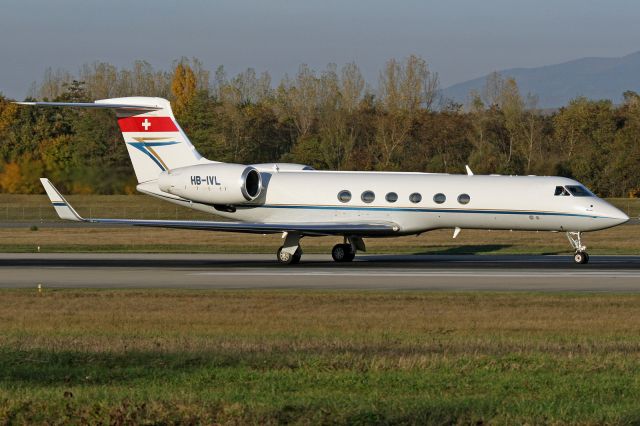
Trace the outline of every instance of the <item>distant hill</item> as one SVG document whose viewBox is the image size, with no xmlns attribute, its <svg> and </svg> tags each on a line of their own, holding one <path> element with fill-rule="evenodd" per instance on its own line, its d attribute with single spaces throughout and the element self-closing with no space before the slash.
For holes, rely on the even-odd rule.
<svg viewBox="0 0 640 426">
<path fill-rule="evenodd" d="M 522 94 L 531 93 L 538 95 L 540 108 L 556 108 L 567 104 L 569 100 L 579 96 L 583 96 L 593 99 L 609 99 L 616 103 L 621 103 L 623 91 L 632 90 L 640 92 L 640 51 L 629 55 L 617 58 L 584 58 L 558 64 L 534 68 L 516 68 L 499 71 L 502 76 L 515 78 Z M 481 91 L 486 81 L 486 76 L 453 85 L 443 90 L 444 96 L 466 105 L 470 91 L 475 90 Z"/>
</svg>

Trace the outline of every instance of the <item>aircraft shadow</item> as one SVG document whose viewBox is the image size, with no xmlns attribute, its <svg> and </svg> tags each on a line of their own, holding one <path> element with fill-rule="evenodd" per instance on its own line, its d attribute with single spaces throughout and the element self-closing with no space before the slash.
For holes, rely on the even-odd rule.
<svg viewBox="0 0 640 426">
<path fill-rule="evenodd" d="M 449 254 L 464 255 L 472 255 L 486 253 L 492 253 L 497 254 L 496 252 L 513 247 L 513 245 L 503 244 L 486 244 L 482 245 L 468 245 L 449 247 L 433 250 L 418 252 L 413 254 L 420 255 L 445 255 Z"/>
</svg>

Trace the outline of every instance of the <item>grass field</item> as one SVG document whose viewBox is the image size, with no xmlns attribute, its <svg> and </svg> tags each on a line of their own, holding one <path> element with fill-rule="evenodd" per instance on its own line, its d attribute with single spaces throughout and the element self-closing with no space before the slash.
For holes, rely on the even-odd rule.
<svg viewBox="0 0 640 426">
<path fill-rule="evenodd" d="M 42 252 L 90 251 L 95 252 L 178 252 L 240 253 L 257 252 L 274 253 L 282 242 L 279 235 L 253 235 L 159 229 L 126 228 L 104 228 L 88 227 L 59 229 L 43 227 L 40 221 L 56 221 L 55 213 L 45 196 L 33 195 L 0 195 L 0 222 L 22 224 L 16 228 L 0 228 L 0 252 L 37 252 L 39 247 Z M 563 233 L 533 232 L 486 231 L 463 230 L 457 238 L 452 240 L 452 230 L 439 230 L 418 236 L 388 239 L 367 239 L 367 246 L 370 253 L 435 253 L 452 254 L 532 253 L 547 254 L 570 253 L 570 247 Z M 210 219 L 216 218 L 143 196 L 71 196 L 71 201 L 81 214 L 87 216 L 147 218 Z M 640 225 L 628 225 L 585 235 L 585 241 L 591 254 L 640 254 Z M 301 242 L 306 253 L 329 253 L 332 246 L 341 240 L 336 238 L 306 238 Z M 640 210 L 640 200 L 617 199 L 612 201 L 636 218 Z M 32 225 L 40 225 L 38 230 L 30 231 Z"/>
<path fill-rule="evenodd" d="M 45 291 L 43 296 L 25 290 L 0 291 L 0 418 L 6 423 L 162 423 L 179 422 L 237 424 L 303 423 L 362 424 L 366 423 L 447 424 L 520 424 L 524 423 L 637 424 L 640 420 L 640 295 L 576 295 L 313 292 L 249 291 L 244 292 L 182 291 Z"/>
</svg>

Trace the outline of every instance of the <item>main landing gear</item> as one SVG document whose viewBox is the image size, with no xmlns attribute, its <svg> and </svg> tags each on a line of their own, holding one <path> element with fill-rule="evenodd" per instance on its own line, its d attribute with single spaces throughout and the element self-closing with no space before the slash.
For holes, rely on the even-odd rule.
<svg viewBox="0 0 640 426">
<path fill-rule="evenodd" d="M 301 234 L 285 232 L 283 235 L 284 243 L 277 251 L 277 259 L 279 263 L 287 265 L 292 264 L 298 264 L 303 253 L 300 244 Z M 332 258 L 337 262 L 349 262 L 354 260 L 357 251 L 367 251 L 364 242 L 361 237 L 345 237 L 344 243 L 335 245 L 332 250 Z"/>
<path fill-rule="evenodd" d="M 284 247 L 280 247 L 277 252 L 277 258 L 280 263 L 285 264 L 295 264 L 299 263 L 302 255 L 302 251 L 300 247 L 292 254 L 289 252 L 283 250 Z"/>
<path fill-rule="evenodd" d="M 283 246 L 280 247 L 277 252 L 277 259 L 279 263 L 288 265 L 289 264 L 297 264 L 300 260 L 303 252 L 300 246 L 300 240 L 302 236 L 300 234 L 294 233 L 285 232 L 283 235 L 284 241 L 285 239 Z"/>
<path fill-rule="evenodd" d="M 333 248 L 331 252 L 333 260 L 337 262 L 348 262 L 352 261 L 355 257 L 356 251 L 352 248 L 351 244 L 345 243 L 347 244 L 336 244 Z"/>
<path fill-rule="evenodd" d="M 589 256 L 586 250 L 586 246 L 582 245 L 581 238 L 581 232 L 566 232 L 567 238 L 575 251 L 574 258 L 574 262 L 577 264 L 585 264 L 589 262 Z"/>
<path fill-rule="evenodd" d="M 362 251 L 366 251 L 366 247 L 362 238 L 360 237 L 351 236 L 351 237 L 344 237 L 344 243 L 340 244 L 336 244 L 333 248 L 331 253 L 334 261 L 339 262 L 349 262 L 353 261 L 358 250 Z"/>
</svg>

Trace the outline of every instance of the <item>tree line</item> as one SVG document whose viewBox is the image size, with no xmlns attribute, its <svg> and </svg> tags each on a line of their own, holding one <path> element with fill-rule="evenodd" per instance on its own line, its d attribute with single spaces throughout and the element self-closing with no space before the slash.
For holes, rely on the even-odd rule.
<svg viewBox="0 0 640 426">
<path fill-rule="evenodd" d="M 319 73 L 302 64 L 297 73 L 274 83 L 267 71 L 259 74 L 252 68 L 230 77 L 222 66 L 211 73 L 196 59 L 181 58 L 174 63 L 171 71 L 160 71 L 141 60 L 129 68 L 118 68 L 105 62 L 85 65 L 75 74 L 47 69 L 41 82 L 33 85 L 26 100 L 72 101 L 77 102 L 121 96 L 157 96 L 171 99 L 176 118 L 199 151 L 207 158 L 235 163 L 288 162 L 304 163 L 318 169 L 408 171 L 462 173 L 467 163 L 476 174 L 558 175 L 576 178 L 601 196 L 632 197 L 640 196 L 640 96 L 631 90 L 625 93 L 622 105 L 579 97 L 558 110 L 539 110 L 535 95 L 521 93 L 515 80 L 492 73 L 481 91 L 470 93 L 465 105 L 441 97 L 438 77 L 418 55 L 401 60 L 390 59 L 381 71 L 376 85 L 367 84 L 355 62 L 339 67 L 331 63 Z M 136 181 L 116 121 L 110 111 L 19 107 L 0 94 L 0 191 L 7 193 L 42 193 L 38 178 L 46 175 L 70 193 L 134 193 Z"/>
</svg>

